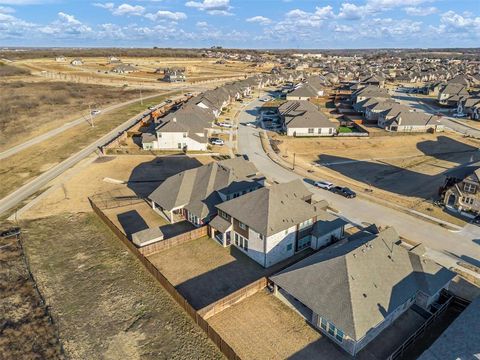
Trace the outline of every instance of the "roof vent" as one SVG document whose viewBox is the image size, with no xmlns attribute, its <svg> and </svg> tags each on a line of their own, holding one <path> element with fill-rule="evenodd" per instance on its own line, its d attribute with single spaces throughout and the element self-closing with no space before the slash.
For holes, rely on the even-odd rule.
<svg viewBox="0 0 480 360">
<path fill-rule="evenodd" d="M 365 293 L 363 293 L 363 297 L 366 298 L 367 298 L 367 294 Z"/>
</svg>

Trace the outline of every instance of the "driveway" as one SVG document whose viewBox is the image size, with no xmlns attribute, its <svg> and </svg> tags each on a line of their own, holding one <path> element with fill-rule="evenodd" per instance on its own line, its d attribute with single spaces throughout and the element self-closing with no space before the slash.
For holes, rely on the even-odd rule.
<svg viewBox="0 0 480 360">
<path fill-rule="evenodd" d="M 394 226 L 401 236 L 416 242 L 420 242 L 433 249 L 455 255 L 464 260 L 480 266 L 480 227 L 469 227 L 468 232 L 452 232 L 439 226 L 402 212 L 358 197 L 354 199 L 346 199 L 334 194 L 314 187 L 305 182 L 307 188 L 314 193 L 316 197 L 327 200 L 334 208 L 339 210 L 342 216 L 354 224 L 374 223 L 380 226 Z M 275 181 L 286 182 L 303 177 L 282 167 L 274 162 L 267 156 L 262 147 L 259 136 L 260 129 L 245 126 L 246 123 L 255 121 L 256 110 L 262 103 L 255 99 L 239 114 L 238 142 L 239 153 L 247 155 L 250 161 L 252 161 L 263 174 Z"/>
</svg>

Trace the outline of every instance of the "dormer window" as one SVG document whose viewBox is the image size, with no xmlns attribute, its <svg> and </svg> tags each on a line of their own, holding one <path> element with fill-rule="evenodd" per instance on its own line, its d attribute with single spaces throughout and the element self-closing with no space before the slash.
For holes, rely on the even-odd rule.
<svg viewBox="0 0 480 360">
<path fill-rule="evenodd" d="M 183 133 L 183 138 L 186 138 L 187 137 L 187 133 Z"/>
</svg>

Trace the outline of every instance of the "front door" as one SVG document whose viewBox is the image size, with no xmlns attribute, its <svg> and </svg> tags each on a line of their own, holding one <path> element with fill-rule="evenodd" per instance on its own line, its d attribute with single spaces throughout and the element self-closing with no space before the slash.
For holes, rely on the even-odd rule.
<svg viewBox="0 0 480 360">
<path fill-rule="evenodd" d="M 231 243 L 231 231 L 229 231 L 225 233 L 226 237 L 226 244 L 228 247 Z"/>
<path fill-rule="evenodd" d="M 454 194 L 450 194 L 449 198 L 448 199 L 448 203 L 447 201 L 448 206 L 452 206 L 452 208 L 455 204 L 456 200 L 456 195 Z"/>
</svg>

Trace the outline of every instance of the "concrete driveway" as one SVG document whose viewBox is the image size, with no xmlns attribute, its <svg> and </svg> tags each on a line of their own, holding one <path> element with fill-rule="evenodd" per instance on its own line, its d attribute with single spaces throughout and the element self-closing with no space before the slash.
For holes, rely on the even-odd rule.
<svg viewBox="0 0 480 360">
<path fill-rule="evenodd" d="M 391 208 L 358 197 L 354 199 L 347 199 L 329 192 L 314 187 L 309 184 L 305 183 L 308 188 L 319 198 L 327 200 L 334 208 L 339 210 L 342 216 L 353 223 L 360 224 L 365 222 L 385 226 L 394 226 L 401 236 L 414 241 L 423 243 L 429 248 L 457 256 L 465 261 L 480 265 L 480 228 L 475 226 L 469 226 L 468 231 L 453 232 L 419 218 Z M 260 141 L 259 132 L 263 130 L 246 126 L 244 124 L 255 121 L 256 113 L 255 109 L 261 105 L 261 101 L 255 100 L 246 106 L 239 116 L 238 139 L 238 153 L 247 155 L 250 161 L 252 161 L 263 174 L 275 181 L 286 182 L 303 177 L 282 167 L 271 160 L 264 151 Z"/>
</svg>

